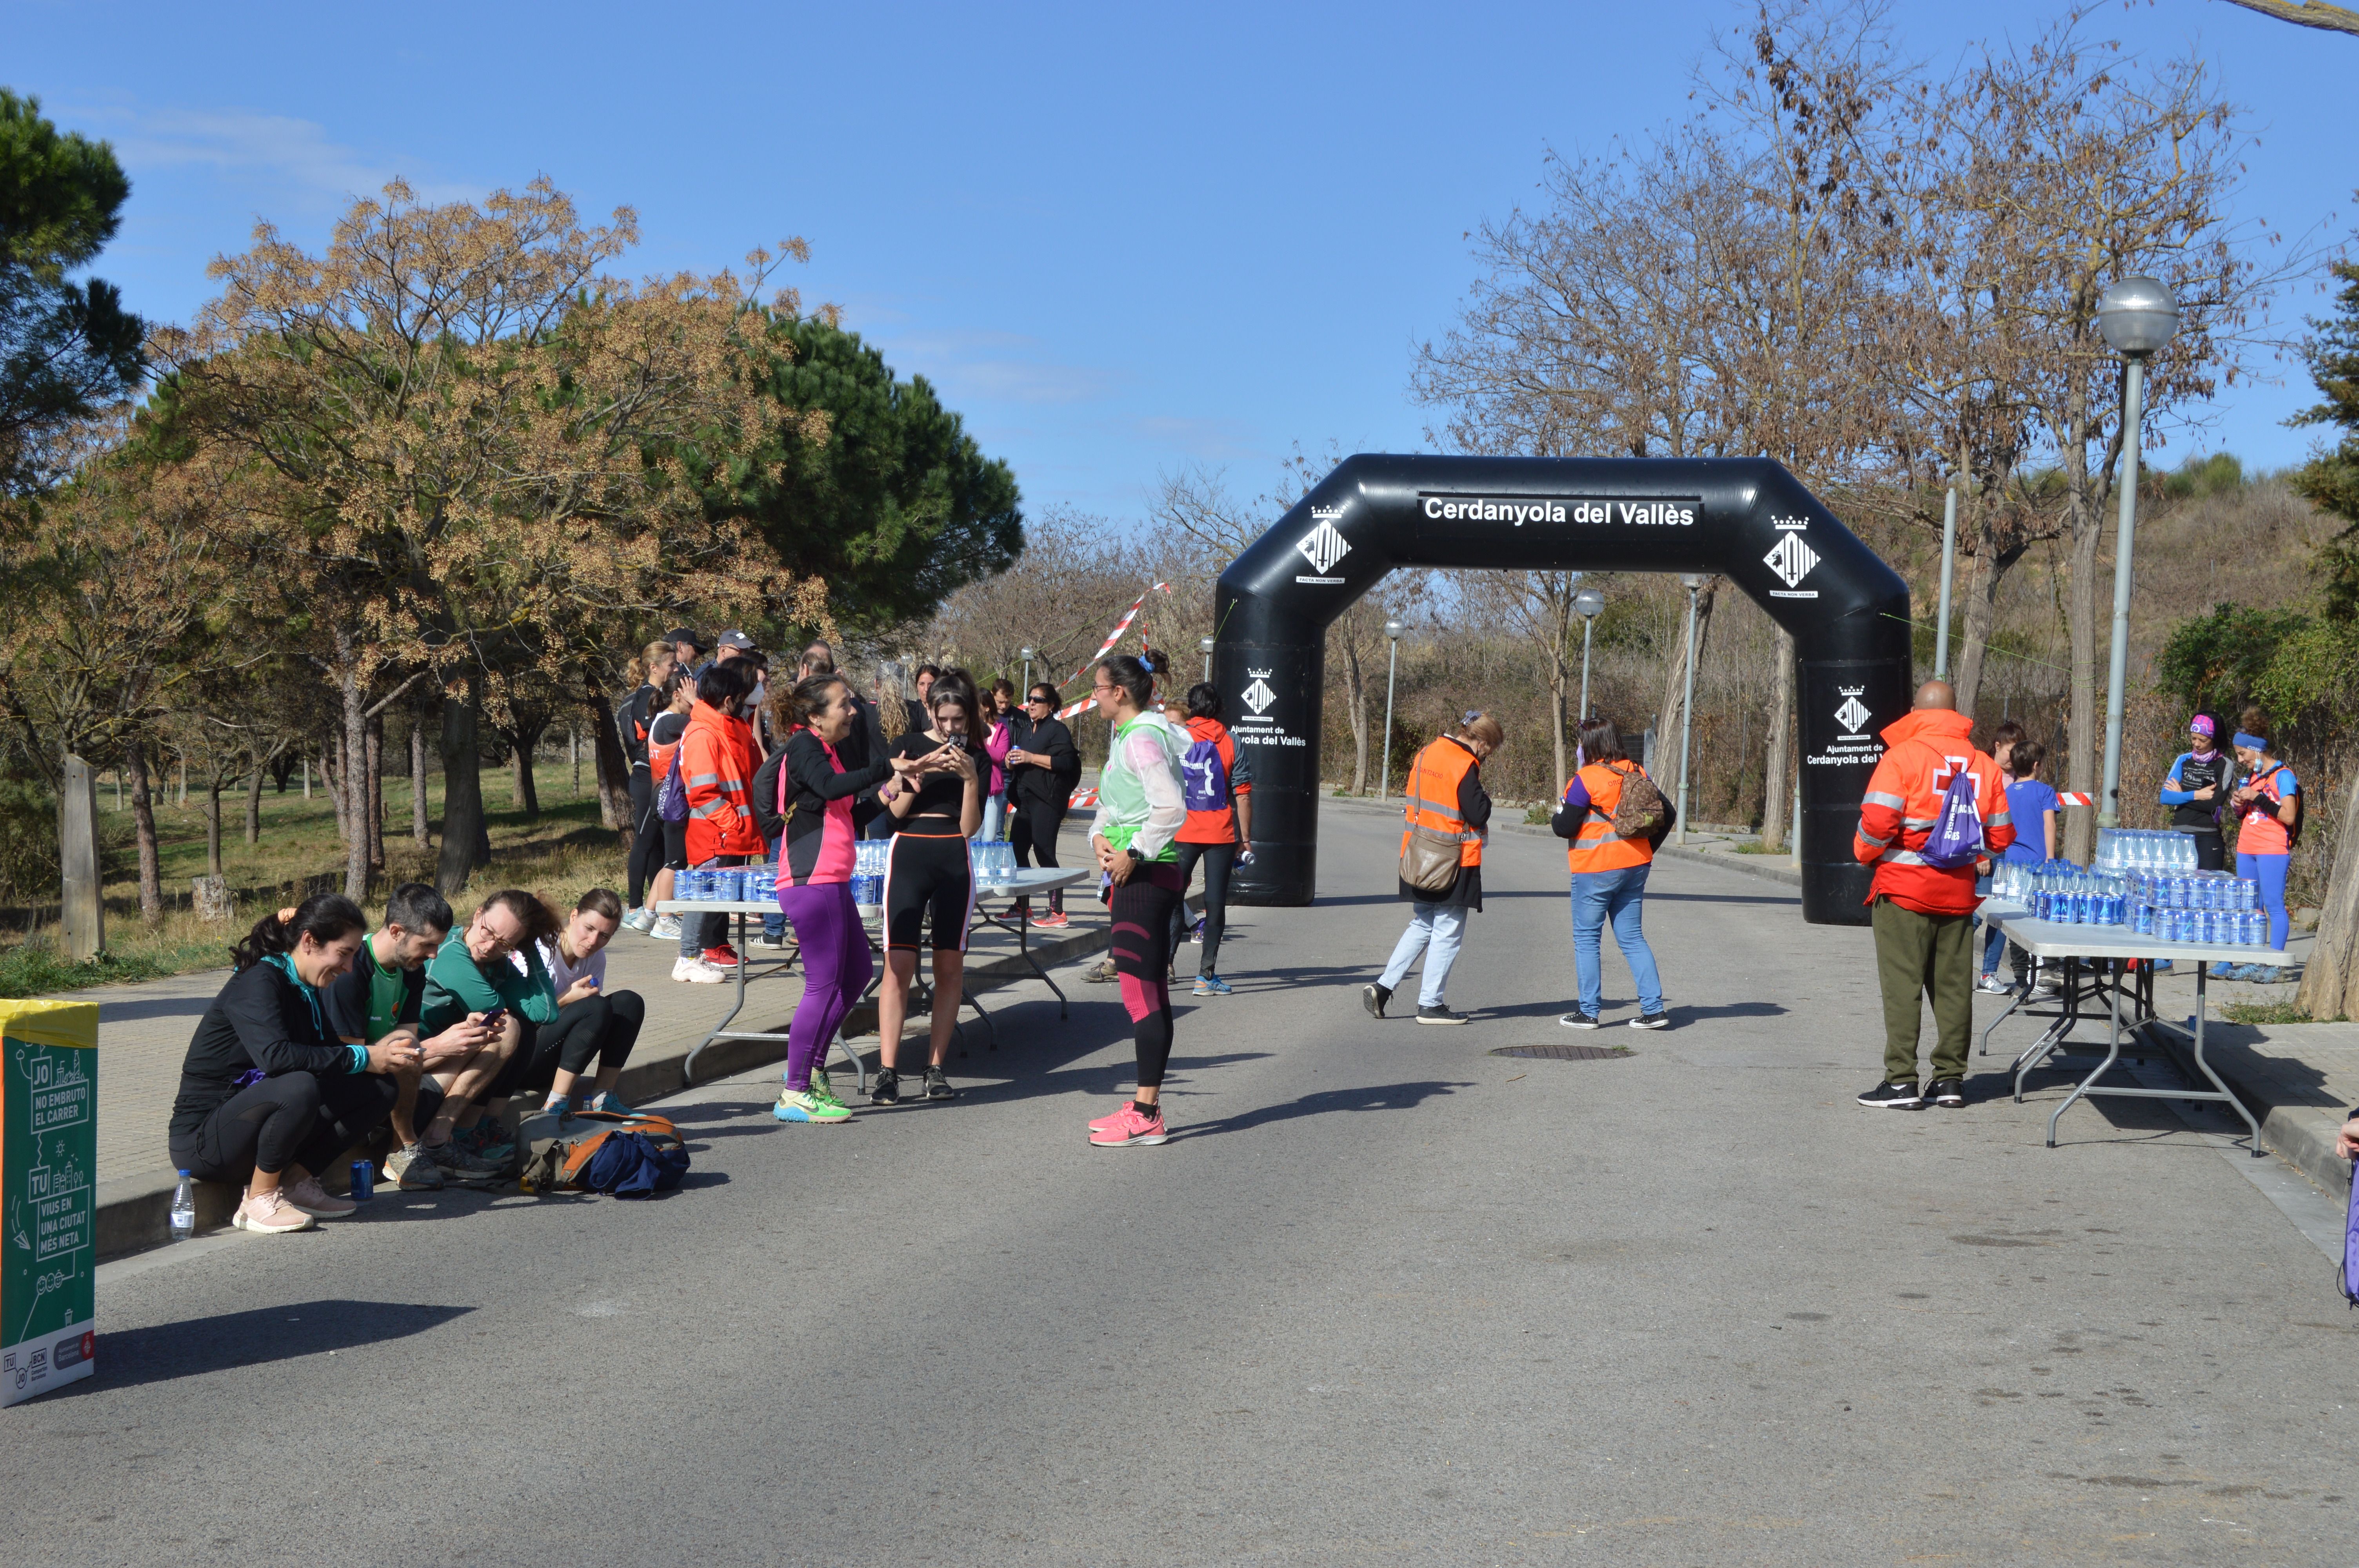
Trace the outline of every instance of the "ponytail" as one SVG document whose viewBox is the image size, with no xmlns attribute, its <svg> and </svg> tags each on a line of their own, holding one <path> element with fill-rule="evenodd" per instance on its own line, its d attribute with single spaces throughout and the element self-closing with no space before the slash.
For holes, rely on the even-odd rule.
<svg viewBox="0 0 2359 1568">
<path fill-rule="evenodd" d="M 294 952 L 301 937 L 309 935 L 317 946 L 326 946 L 355 931 L 366 930 L 364 913 L 351 900 L 339 893 L 314 894 L 294 909 L 277 911 L 257 921 L 245 938 L 232 949 L 234 970 L 241 971 L 270 957 Z"/>
</svg>

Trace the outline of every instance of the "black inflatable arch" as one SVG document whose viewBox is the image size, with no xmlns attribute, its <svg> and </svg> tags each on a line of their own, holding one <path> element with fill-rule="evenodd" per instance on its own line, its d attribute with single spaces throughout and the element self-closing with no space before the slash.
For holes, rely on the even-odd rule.
<svg viewBox="0 0 2359 1568">
<path fill-rule="evenodd" d="M 1347 460 L 1223 572 L 1217 585 L 1215 678 L 1238 743 L 1251 749 L 1255 864 L 1235 871 L 1230 896 L 1242 904 L 1303 905 L 1314 900 L 1324 627 L 1390 570 L 1405 567 L 1725 573 L 1797 639 L 1800 667 L 1803 913 L 1813 923 L 1864 925 L 1868 871 L 1849 851 L 1859 803 L 1882 747 L 1878 731 L 1908 709 L 1913 682 L 1906 583 L 1777 463 L 1767 460 L 1589 460 L 1361 455 Z"/>
</svg>

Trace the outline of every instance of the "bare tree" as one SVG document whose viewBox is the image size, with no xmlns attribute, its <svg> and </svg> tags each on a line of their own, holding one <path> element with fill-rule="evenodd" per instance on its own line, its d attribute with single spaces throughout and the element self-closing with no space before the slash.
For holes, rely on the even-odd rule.
<svg viewBox="0 0 2359 1568">
<path fill-rule="evenodd" d="M 2310 27 L 2359 35 L 2359 13 L 2317 0 L 2229 0 L 2234 4 L 2278 19 Z"/>
</svg>

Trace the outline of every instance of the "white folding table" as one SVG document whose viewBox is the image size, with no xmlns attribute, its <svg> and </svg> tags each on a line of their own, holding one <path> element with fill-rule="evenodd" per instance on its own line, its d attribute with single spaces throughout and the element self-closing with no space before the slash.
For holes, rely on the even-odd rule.
<svg viewBox="0 0 2359 1568">
<path fill-rule="evenodd" d="M 784 972 L 792 968 L 798 954 L 756 963 L 749 960 L 745 937 L 747 918 L 779 915 L 781 912 L 776 902 L 666 900 L 654 905 L 659 914 L 692 915 L 730 914 L 739 962 L 734 968 L 734 1005 L 683 1062 L 683 1087 L 692 1086 L 697 1057 L 714 1042 L 730 1039 L 771 1040 L 783 1049 L 790 1037 L 787 1032 L 739 1031 L 728 1027 L 745 1008 L 747 979 Z M 1020 868 L 1010 877 L 976 885 L 973 923 L 1015 931 L 1019 957 L 1059 997 L 1061 1019 L 1069 1014 L 1066 997 L 1028 950 L 1027 923 L 1021 918 L 992 917 L 981 908 L 984 898 L 1022 899 L 1074 885 L 1095 874 L 1090 871 Z M 864 1063 L 839 1032 L 829 1046 L 850 1062 L 862 1093 L 867 1085 Z M 877 937 L 884 915 L 880 905 L 857 905 L 874 951 L 883 952 Z M 990 1033 L 990 1049 L 995 1050 L 995 1029 L 987 1011 L 971 993 L 962 996 L 963 1004 L 974 1010 Z M 881 962 L 861 1000 L 873 993 L 885 976 Z"/>
<path fill-rule="evenodd" d="M 2082 925 L 2035 919 L 2020 905 L 1988 898 L 1979 912 L 2011 941 L 2035 957 L 2061 961 L 2064 972 L 2061 1017 L 2012 1066 L 2017 1101 L 2021 1102 L 2024 1076 L 2040 1062 L 2067 1049 L 2066 1039 L 2078 1019 L 2082 966 L 2096 965 L 2095 982 L 2110 994 L 2110 1033 L 2104 1057 L 2057 1108 L 2049 1120 L 2046 1145 L 2056 1147 L 2056 1127 L 2063 1112 L 2082 1097 L 2097 1094 L 2223 1103 L 2233 1108 L 2252 1131 L 2250 1152 L 2256 1158 L 2263 1153 L 2258 1122 L 2210 1065 L 2204 1055 L 2207 966 L 2214 962 L 2252 962 L 2256 950 L 2245 946 L 2172 942 L 2137 934 L 2126 926 Z M 2120 1060 L 2124 1035 L 2161 1022 L 2152 1001 L 2151 962 L 2164 960 L 2195 965 L 2196 994 L 2191 1042 L 2194 1065 L 2213 1089 L 2162 1090 L 2099 1082 Z M 2020 996 L 1991 1024 L 1991 1030 L 2023 1006 Z M 2127 960 L 2143 960 L 2135 982 L 2126 968 Z M 2124 1022 L 2124 996 L 2129 994 L 2133 1017 Z M 1984 1031 L 1984 1048 L 1986 1053 L 1990 1030 Z"/>
</svg>

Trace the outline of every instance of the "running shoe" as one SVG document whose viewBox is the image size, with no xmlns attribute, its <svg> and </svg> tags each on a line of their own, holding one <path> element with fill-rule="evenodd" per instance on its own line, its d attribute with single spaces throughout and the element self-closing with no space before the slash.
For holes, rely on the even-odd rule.
<svg viewBox="0 0 2359 1568">
<path fill-rule="evenodd" d="M 658 918 L 651 906 L 642 905 L 628 912 L 622 922 L 623 925 L 634 931 L 645 934 L 648 932 Z"/>
<path fill-rule="evenodd" d="M 823 1125 L 842 1123 L 852 1119 L 853 1112 L 839 1102 L 821 1099 L 810 1090 L 799 1091 L 789 1088 L 782 1091 L 773 1108 L 774 1118 L 782 1122 L 797 1122 Z"/>
<path fill-rule="evenodd" d="M 1956 1079 L 1936 1080 L 1925 1097 L 1928 1103 L 1942 1108 L 1962 1108 L 1965 1103 L 1962 1082 Z"/>
<path fill-rule="evenodd" d="M 1915 1081 L 1886 1081 L 1857 1096 L 1857 1103 L 1866 1107 L 1896 1108 L 1916 1108 L 1922 1106 L 1924 1099 Z"/>
<path fill-rule="evenodd" d="M 281 1189 L 260 1194 L 248 1193 L 232 1217 L 232 1225 L 237 1228 L 265 1234 L 282 1234 L 314 1228 L 316 1222 L 312 1217 L 300 1211 L 288 1202 Z"/>
<path fill-rule="evenodd" d="M 897 1104 L 899 1100 L 899 1077 L 896 1069 L 880 1066 L 872 1082 L 870 1096 L 872 1107 Z"/>
<path fill-rule="evenodd" d="M 1669 1027 L 1670 1022 L 1667 1011 L 1652 1013 L 1642 1013 L 1639 1017 L 1628 1020 L 1628 1026 L 1637 1030 L 1657 1031 Z"/>
<path fill-rule="evenodd" d="M 633 1108 L 624 1102 L 612 1091 L 607 1091 L 596 1097 L 590 1104 L 589 1108 L 603 1114 L 628 1117 L 637 1114 Z"/>
<path fill-rule="evenodd" d="M 740 962 L 739 956 L 732 945 L 724 944 L 704 949 L 701 956 L 704 962 L 724 970 L 737 968 Z"/>
<path fill-rule="evenodd" d="M 948 1100 L 957 1098 L 957 1092 L 948 1080 L 945 1070 L 939 1066 L 929 1066 L 924 1072 L 925 1098 L 930 1100 Z"/>
<path fill-rule="evenodd" d="M 1560 1026 L 1577 1030 L 1593 1031 L 1602 1027 L 1602 1020 L 1595 1014 L 1577 1011 L 1560 1016 L 1558 1022 Z"/>
<path fill-rule="evenodd" d="M 1160 1145 L 1168 1141 L 1168 1133 L 1158 1106 L 1150 1114 L 1142 1114 L 1134 1102 L 1125 1102 L 1122 1108 L 1110 1117 L 1090 1124 L 1089 1141 L 1093 1146 L 1106 1148 Z"/>
<path fill-rule="evenodd" d="M 812 1096 L 825 1105 L 848 1108 L 845 1104 L 834 1092 L 826 1071 L 822 1068 L 814 1067 L 811 1076 L 810 1091 Z"/>
<path fill-rule="evenodd" d="M 2238 978 L 2238 971 L 2249 966 L 2238 966 L 2226 961 L 2217 961 L 2210 967 L 2209 975 L 2211 979 L 2224 980 Z"/>
<path fill-rule="evenodd" d="M 1052 912 L 1031 918 L 1030 925 L 1037 929 L 1060 929 L 1068 927 L 1071 924 L 1070 917 L 1062 912 Z"/>
<path fill-rule="evenodd" d="M 1420 1024 L 1445 1025 L 1462 1025 L 1469 1022 L 1469 1015 L 1451 1011 L 1446 1005 L 1437 1004 L 1433 1006 L 1419 1006 L 1416 1022 Z"/>
<path fill-rule="evenodd" d="M 1363 1005 L 1372 1017 L 1381 1020 L 1386 1017 L 1385 1010 L 1392 994 L 1392 989 L 1379 982 L 1367 985 L 1363 989 Z"/>
<path fill-rule="evenodd" d="M 700 957 L 683 956 L 675 961 L 670 977 L 675 982 L 689 983 L 721 983 L 727 978 L 722 969 Z"/>
<path fill-rule="evenodd" d="M 1233 995 L 1233 988 L 1226 982 L 1215 975 L 1200 975 L 1196 979 L 1190 994 L 1197 997 Z"/>
<path fill-rule="evenodd" d="M 328 1194 L 315 1177 L 306 1177 L 299 1181 L 282 1185 L 281 1191 L 287 1202 L 301 1212 L 316 1219 L 346 1217 L 355 1213 L 359 1206 L 356 1202 Z"/>
<path fill-rule="evenodd" d="M 679 918 L 675 915 L 665 914 L 657 918 L 653 925 L 646 928 L 646 934 L 653 939 L 676 943 L 680 939 L 681 931 Z"/>
<path fill-rule="evenodd" d="M 382 1179 L 386 1184 L 402 1190 L 438 1190 L 445 1185 L 443 1173 L 419 1144 L 413 1143 L 393 1151 L 384 1160 Z"/>
<path fill-rule="evenodd" d="M 2006 995 L 2013 994 L 2014 987 L 2002 979 L 1994 972 L 1982 975 L 1975 989 L 1986 994 Z"/>
<path fill-rule="evenodd" d="M 2284 968 L 2256 965 L 2245 967 L 2237 977 L 2255 983 L 2270 984 L 2279 983 L 2288 978 Z"/>
<path fill-rule="evenodd" d="M 1084 977 L 1086 983 L 1114 983 L 1119 978 L 1113 959 L 1109 957 L 1089 970 Z"/>
<path fill-rule="evenodd" d="M 497 1166 L 474 1155 L 459 1145 L 454 1140 L 439 1145 L 421 1143 L 419 1147 L 442 1174 L 446 1183 L 478 1188 L 495 1184 L 503 1173 Z"/>
<path fill-rule="evenodd" d="M 749 946 L 757 949 L 772 951 L 779 951 L 784 949 L 786 944 L 783 935 L 774 935 L 766 932 L 757 935 L 750 939 Z"/>
</svg>

